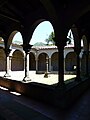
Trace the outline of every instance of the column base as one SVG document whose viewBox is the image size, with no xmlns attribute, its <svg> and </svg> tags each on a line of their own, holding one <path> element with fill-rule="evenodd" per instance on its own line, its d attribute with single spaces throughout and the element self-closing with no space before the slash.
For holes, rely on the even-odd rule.
<svg viewBox="0 0 90 120">
<path fill-rule="evenodd" d="M 28 77 L 24 77 L 23 80 L 23 82 L 30 82 L 32 80 Z"/>
<path fill-rule="evenodd" d="M 44 78 L 48 78 L 48 73 L 46 72 L 45 71 Z"/>
<path fill-rule="evenodd" d="M 65 87 L 65 83 L 63 82 L 64 83 L 60 83 L 58 82 L 56 86 L 56 88 L 64 88 Z"/>
<path fill-rule="evenodd" d="M 38 74 L 38 71 L 36 69 L 36 74 Z"/>
<path fill-rule="evenodd" d="M 9 73 L 5 73 L 4 77 L 11 77 Z"/>
<path fill-rule="evenodd" d="M 76 76 L 75 81 L 80 82 L 81 81 L 81 77 L 77 77 Z"/>
</svg>

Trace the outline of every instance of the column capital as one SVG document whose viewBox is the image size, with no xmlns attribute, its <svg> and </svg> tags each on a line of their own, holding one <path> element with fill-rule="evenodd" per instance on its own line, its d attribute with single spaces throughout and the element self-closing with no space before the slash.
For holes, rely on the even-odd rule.
<svg viewBox="0 0 90 120">
<path fill-rule="evenodd" d="M 6 55 L 10 55 L 9 54 L 11 51 L 11 49 L 7 48 L 5 48 L 4 51 Z"/>
<path fill-rule="evenodd" d="M 66 44 L 66 42 L 65 41 L 61 43 L 60 44 L 58 40 L 55 44 L 57 46 L 58 50 L 60 49 L 61 50 L 62 49 L 63 51 Z"/>
<path fill-rule="evenodd" d="M 30 53 L 30 52 L 32 45 L 28 44 L 24 44 L 26 45 L 21 45 L 23 46 L 23 50 L 24 50 L 26 54 Z"/>
<path fill-rule="evenodd" d="M 76 54 L 80 54 L 81 50 L 81 47 L 74 47 L 74 50 Z"/>
</svg>

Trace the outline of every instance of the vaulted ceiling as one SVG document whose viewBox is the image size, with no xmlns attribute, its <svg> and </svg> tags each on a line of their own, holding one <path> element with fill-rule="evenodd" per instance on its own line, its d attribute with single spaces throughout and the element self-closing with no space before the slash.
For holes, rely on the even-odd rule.
<svg viewBox="0 0 90 120">
<path fill-rule="evenodd" d="M 23 31 L 25 35 L 27 35 L 29 34 L 28 31 L 29 30 L 32 28 L 32 24 L 36 21 L 42 20 L 41 21 L 45 20 L 49 20 L 54 26 L 57 24 L 57 20 L 60 26 L 61 24 L 61 29 L 64 27 L 70 28 L 73 24 L 76 24 L 83 34 L 87 33 L 89 37 L 90 19 L 90 1 L 88 0 L 17 0 L 0 0 L 0 34 L 4 36 L 7 35 L 8 35 L 14 30 L 16 30 Z M 32 31 L 33 33 L 33 30 Z"/>
</svg>

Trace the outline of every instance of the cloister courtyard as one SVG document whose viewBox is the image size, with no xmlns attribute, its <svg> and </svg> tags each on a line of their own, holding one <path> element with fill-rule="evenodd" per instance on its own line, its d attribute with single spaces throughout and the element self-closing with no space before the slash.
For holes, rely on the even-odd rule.
<svg viewBox="0 0 90 120">
<path fill-rule="evenodd" d="M 57 83 L 58 83 L 58 74 L 48 74 L 48 78 L 46 78 L 45 79 L 44 74 L 36 74 L 36 71 L 29 71 L 29 76 L 31 81 L 27 81 L 30 82 L 34 82 L 46 84 L 51 85 Z M 25 72 L 23 71 L 11 71 L 10 73 L 10 77 L 6 77 L 9 79 L 13 80 L 22 81 L 25 75 Z M 75 75 L 64 75 L 64 81 L 68 80 L 72 78 L 75 78 L 77 76 Z M 5 74 L 5 71 L 1 72 L 0 71 L 0 75 L 2 78 Z"/>
</svg>

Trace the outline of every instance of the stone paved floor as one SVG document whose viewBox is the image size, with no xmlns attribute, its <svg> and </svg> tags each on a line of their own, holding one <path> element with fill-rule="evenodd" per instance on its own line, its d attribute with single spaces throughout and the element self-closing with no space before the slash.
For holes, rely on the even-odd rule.
<svg viewBox="0 0 90 120">
<path fill-rule="evenodd" d="M 13 108 L 12 112 L 10 108 L 9 109 L 9 104 L 13 103 L 14 106 L 14 102 L 19 105 L 20 104 L 21 108 L 24 104 L 24 106 L 36 111 L 40 113 L 45 116 L 46 116 L 45 120 L 49 120 L 47 119 L 56 120 L 90 120 L 90 89 L 88 90 L 81 96 L 80 97 L 72 107 L 65 110 L 61 110 L 52 106 L 50 106 L 46 104 L 41 103 L 38 101 L 32 100 L 34 99 L 27 98 L 23 96 L 18 94 L 17 95 L 11 94 L 13 93 L 4 88 L 5 89 L 1 90 L 0 91 L 0 114 L 6 118 L 7 118 L 6 120 L 17 120 L 15 119 L 22 120 L 28 120 L 23 118 L 25 118 L 23 111 L 22 112 L 19 117 L 19 113 L 17 114 L 14 110 Z M 13 77 L 15 80 L 17 76 L 18 80 L 22 79 L 24 75 L 23 73 L 21 77 L 21 72 L 17 73 L 19 72 L 13 72 L 12 78 Z M 36 120 L 44 120 L 41 116 L 37 116 L 35 119 Z M 5 73 L 4 72 L 0 72 L 0 76 L 3 76 Z M 19 112 L 20 112 L 20 109 L 16 110 Z M 29 113 L 27 113 L 27 116 L 29 116 Z M 32 77 L 34 74 L 33 72 Z M 41 75 L 42 77 L 44 76 L 42 75 Z M 1 89 L 2 89 L 2 87 L 0 88 Z M 7 105 L 8 102 L 8 107 Z M 31 119 L 30 116 L 29 118 Z M 2 119 L 4 120 L 6 119 Z M 46 78 L 45 79 L 46 81 Z M 34 117 L 33 119 L 34 120 Z"/>
<path fill-rule="evenodd" d="M 48 78 L 44 78 L 44 74 L 36 74 L 35 71 L 30 71 L 29 74 L 30 78 L 32 82 L 37 82 L 46 84 L 50 85 L 53 84 L 58 83 L 58 74 L 50 74 L 49 73 Z M 10 72 L 11 77 L 7 77 L 14 80 L 22 81 L 24 77 L 25 74 L 24 71 L 12 71 L 14 72 Z M 77 75 L 64 75 L 64 80 L 67 80 L 71 78 L 73 78 Z M 0 76 L 4 76 L 5 74 L 5 72 L 0 72 Z"/>
<path fill-rule="evenodd" d="M 48 119 L 53 120 L 90 120 L 90 89 L 87 91 L 81 96 L 80 97 L 72 107 L 65 110 L 61 110 L 52 106 L 50 106 L 46 104 L 41 103 L 38 101 L 32 100 L 34 99 L 27 98 L 21 95 L 18 96 L 10 93 L 10 91 L 4 90 L 6 89 L 2 90 L 0 88 L 0 114 L 3 118 L 4 115 L 5 119 L 3 120 L 17 120 L 15 119 L 20 120 L 50 120 Z M 24 106 L 23 108 L 27 107 L 31 110 L 31 109 L 35 111 L 35 113 L 32 114 L 30 118 L 30 112 L 25 113 L 27 110 L 27 108 L 25 110 L 25 112 L 22 110 L 21 109 L 22 106 Z M 38 113 L 36 118 L 34 115 L 36 114 L 36 113 L 36 111 L 42 114 L 39 115 Z M 11 107 L 9 107 L 13 105 L 14 107 L 11 111 Z M 18 110 L 17 107 L 17 103 L 19 106 Z M 15 111 L 16 109 L 17 111 L 17 112 Z M 26 117 L 24 116 L 27 115 Z"/>
<path fill-rule="evenodd" d="M 88 91 L 83 94 L 83 96 L 81 96 L 81 97 L 78 101 L 74 106 L 74 108 L 73 106 L 71 110 L 70 108 L 70 111 L 67 116 L 67 119 L 65 120 L 90 120 L 90 88 Z"/>
</svg>

